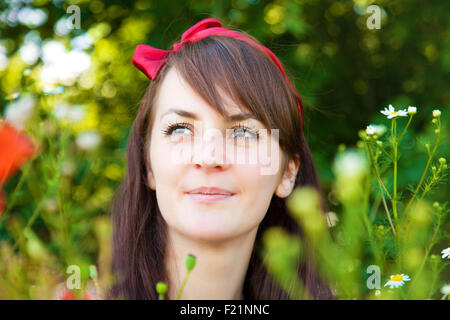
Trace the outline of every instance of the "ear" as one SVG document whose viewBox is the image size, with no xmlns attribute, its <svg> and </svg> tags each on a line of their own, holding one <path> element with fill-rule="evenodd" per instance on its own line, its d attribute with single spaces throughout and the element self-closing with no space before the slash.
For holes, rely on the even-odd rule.
<svg viewBox="0 0 450 320">
<path fill-rule="evenodd" d="M 280 198 L 284 198 L 290 195 L 294 188 L 295 182 L 297 175 L 301 162 L 299 156 L 296 155 L 293 159 L 290 159 L 287 165 L 280 182 L 275 190 L 275 194 Z"/>
<path fill-rule="evenodd" d="M 151 166 L 146 165 L 147 173 L 147 179 L 146 184 L 150 189 L 155 190 L 156 190 L 156 185 L 154 176 L 152 171 L 150 167 Z"/>
<path fill-rule="evenodd" d="M 154 176 L 151 170 L 148 170 L 147 179 L 147 183 L 150 189 L 151 188 L 152 190 L 156 190 L 156 185 L 155 181 Z"/>
</svg>

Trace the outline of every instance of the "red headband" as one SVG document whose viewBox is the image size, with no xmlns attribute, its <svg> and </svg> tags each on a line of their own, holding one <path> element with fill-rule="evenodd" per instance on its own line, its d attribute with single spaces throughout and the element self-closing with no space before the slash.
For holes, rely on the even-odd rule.
<svg viewBox="0 0 450 320">
<path fill-rule="evenodd" d="M 304 124 L 302 110 L 302 103 L 300 97 L 288 79 L 281 64 L 274 54 L 266 47 L 250 38 L 238 32 L 223 28 L 221 23 L 219 20 L 212 18 L 207 18 L 197 23 L 184 32 L 179 43 L 174 43 L 171 50 L 162 50 L 146 45 L 139 45 L 137 46 L 132 59 L 134 65 L 143 72 L 146 76 L 152 80 L 156 78 L 159 72 L 168 60 L 169 53 L 178 51 L 182 44 L 188 42 L 196 42 L 210 35 L 218 35 L 227 36 L 239 39 L 261 47 L 266 51 L 280 69 L 287 82 L 295 94 L 297 99 L 299 109 L 302 122 L 302 130 L 304 130 Z"/>
</svg>

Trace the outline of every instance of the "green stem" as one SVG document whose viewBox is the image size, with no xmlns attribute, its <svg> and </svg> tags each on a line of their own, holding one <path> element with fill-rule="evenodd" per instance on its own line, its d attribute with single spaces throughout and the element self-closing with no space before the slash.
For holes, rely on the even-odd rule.
<svg viewBox="0 0 450 320">
<path fill-rule="evenodd" d="M 382 182 L 380 175 L 376 166 L 375 160 L 372 153 L 370 146 L 367 142 L 366 145 L 372 165 L 374 169 L 378 182 L 380 188 L 380 192 L 382 199 L 384 208 L 392 231 L 394 236 L 396 236 L 396 232 L 390 216 L 390 215 L 385 199 L 383 192 L 383 189 L 386 193 L 387 195 L 391 200 L 389 193 L 386 188 Z"/>
<path fill-rule="evenodd" d="M 396 232 L 390 216 L 390 215 L 385 199 L 381 189 L 380 188 L 382 198 L 383 206 L 384 206 L 387 217 L 392 231 L 394 236 L 395 238 L 396 236 Z"/>
<path fill-rule="evenodd" d="M 8 201 L 7 206 L 0 219 L 0 226 L 2 225 L 3 221 L 5 221 L 10 210 L 14 205 L 16 200 L 17 200 L 17 193 L 20 189 L 25 181 L 25 177 L 27 177 L 31 167 L 31 162 L 24 167 L 23 172 L 13 192 L 10 200 Z"/>
<path fill-rule="evenodd" d="M 440 143 L 440 137 L 441 139 L 440 130 L 440 119 L 438 120 L 439 126 L 438 124 L 439 133 L 437 134 L 437 138 L 436 143 L 430 155 L 429 153 L 429 157 L 422 175 L 418 185 L 417 185 L 416 189 L 411 198 L 405 207 L 403 215 L 406 217 L 407 212 L 415 198 L 425 178 L 425 176 L 427 172 L 433 158 L 434 154 L 436 151 Z"/>
<path fill-rule="evenodd" d="M 18 239 L 16 240 L 14 245 L 13 250 L 15 250 L 21 241 L 22 241 L 26 230 L 28 230 L 32 225 L 38 216 L 41 208 L 43 205 L 43 201 L 40 201 L 38 205 L 37 205 L 30 218 L 27 222 L 27 224 L 24 228 Z"/>
<path fill-rule="evenodd" d="M 381 201 L 381 196 L 378 194 L 376 194 L 376 196 L 374 200 L 373 205 L 371 208 L 369 217 L 369 221 L 373 222 L 375 218 L 377 212 L 379 208 Z"/>
<path fill-rule="evenodd" d="M 411 122 L 413 115 L 410 115 L 409 119 L 406 125 L 398 139 L 398 144 L 399 144 L 403 136 L 406 132 L 406 131 L 409 126 L 409 125 Z"/>
<path fill-rule="evenodd" d="M 369 144 L 366 141 L 366 146 L 367 146 L 370 159 L 376 176 L 379 183 L 381 187 L 382 187 L 389 199 L 391 199 L 391 197 L 388 191 L 383 183 L 376 165 L 376 162 L 373 155 Z"/>
<path fill-rule="evenodd" d="M 190 274 L 190 270 L 188 270 L 184 279 L 179 290 L 177 295 L 176 300 L 180 300 L 182 292 L 183 292 L 184 288 L 185 285 L 188 278 Z"/>
<path fill-rule="evenodd" d="M 394 154 L 393 159 L 394 163 L 393 184 L 393 197 L 391 201 L 392 202 L 392 206 L 394 218 L 394 220 L 396 223 L 398 218 L 397 209 L 397 160 L 398 152 L 397 147 L 398 147 L 397 143 L 396 122 L 396 118 L 394 118 L 392 122 L 393 130 L 393 134 L 392 138 L 393 142 L 393 146 Z"/>
<path fill-rule="evenodd" d="M 434 182 L 432 179 L 429 184 L 428 182 L 425 186 L 424 189 L 424 190 L 420 196 L 418 200 L 419 200 L 419 201 L 423 199 L 426 194 L 430 191 Z"/>
<path fill-rule="evenodd" d="M 392 161 L 393 159 L 391 155 L 380 145 L 376 144 L 378 148 L 380 148 L 383 153 Z"/>
<path fill-rule="evenodd" d="M 363 220 L 366 227 L 368 233 L 369 243 L 372 249 L 377 264 L 381 266 L 381 259 L 379 253 L 378 248 L 374 239 L 370 222 L 368 216 L 369 205 L 369 201 L 371 190 L 370 188 L 371 184 L 371 172 L 370 172 L 367 180 L 366 185 L 364 196 L 364 201 Z"/>
<path fill-rule="evenodd" d="M 442 215 L 438 214 L 438 220 L 431 239 L 428 246 L 426 247 L 425 254 L 420 266 L 414 276 L 409 287 L 408 294 L 409 295 L 411 289 L 416 280 L 422 271 L 426 262 L 427 259 L 430 252 L 437 240 L 437 236 L 441 225 L 441 216 Z"/>
</svg>

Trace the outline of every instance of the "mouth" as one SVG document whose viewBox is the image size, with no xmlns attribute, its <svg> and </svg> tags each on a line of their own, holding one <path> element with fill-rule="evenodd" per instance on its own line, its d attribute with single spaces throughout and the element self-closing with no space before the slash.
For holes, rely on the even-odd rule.
<svg viewBox="0 0 450 320">
<path fill-rule="evenodd" d="M 209 194 L 191 193 L 187 193 L 187 196 L 191 199 L 198 202 L 207 203 L 217 202 L 217 201 L 229 199 L 233 197 L 233 195 L 213 194 Z"/>
<path fill-rule="evenodd" d="M 230 199 L 236 194 L 226 190 L 218 188 L 201 187 L 188 192 L 186 194 L 189 198 L 195 201 L 203 203 L 210 203 Z"/>
</svg>

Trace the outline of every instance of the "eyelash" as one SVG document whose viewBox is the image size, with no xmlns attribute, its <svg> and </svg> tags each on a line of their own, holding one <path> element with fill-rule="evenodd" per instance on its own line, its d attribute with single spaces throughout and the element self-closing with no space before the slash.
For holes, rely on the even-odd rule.
<svg viewBox="0 0 450 320">
<path fill-rule="evenodd" d="M 191 124 L 187 122 L 176 122 L 178 123 L 173 123 L 168 125 L 166 128 L 161 130 L 163 134 L 168 136 L 171 135 L 174 130 L 180 128 L 184 128 L 191 129 Z M 256 139 L 259 139 L 259 134 L 258 130 L 254 130 L 250 128 L 239 123 L 237 126 L 233 127 L 233 129 L 241 129 L 245 131 L 243 132 L 248 132 L 256 136 Z"/>
</svg>

